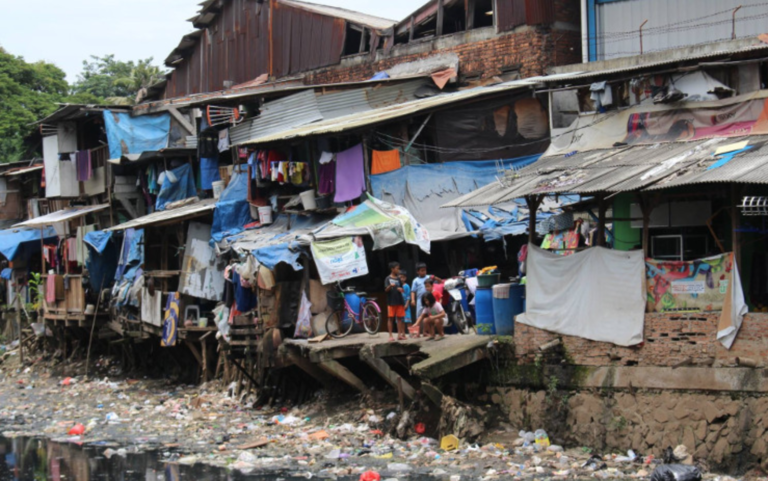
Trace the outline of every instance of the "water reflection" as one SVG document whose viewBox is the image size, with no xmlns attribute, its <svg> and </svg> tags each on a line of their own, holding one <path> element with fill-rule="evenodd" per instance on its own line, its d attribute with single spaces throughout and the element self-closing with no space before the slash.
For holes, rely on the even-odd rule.
<svg viewBox="0 0 768 481">
<path fill-rule="evenodd" d="M 101 446 L 79 446 L 75 444 L 62 444 L 27 438 L 16 438 L 12 439 L 0 438 L 0 481 L 89 481 L 104 480 L 127 481 L 165 481 L 198 480 L 225 481 L 268 480 L 282 479 L 286 481 L 306 480 L 287 476 L 247 476 L 240 473 L 202 465 L 183 466 L 161 462 L 157 453 L 128 454 L 124 457 L 115 454 L 108 459 L 101 455 L 106 448 Z"/>
</svg>

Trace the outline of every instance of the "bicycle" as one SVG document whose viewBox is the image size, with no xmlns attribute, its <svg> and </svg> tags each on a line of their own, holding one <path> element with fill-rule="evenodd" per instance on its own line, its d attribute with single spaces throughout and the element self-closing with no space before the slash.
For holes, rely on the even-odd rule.
<svg viewBox="0 0 768 481">
<path fill-rule="evenodd" d="M 333 312 L 328 317 L 325 325 L 326 331 L 331 337 L 339 339 L 348 335 L 352 330 L 354 323 L 362 324 L 364 328 L 370 335 L 377 335 L 381 321 L 381 309 L 375 301 L 366 299 L 366 292 L 355 292 L 353 288 L 344 289 L 338 284 L 338 290 L 328 291 L 327 295 L 328 303 Z M 360 312 L 355 313 L 347 301 L 345 295 L 347 293 L 355 293 L 360 299 Z"/>
</svg>

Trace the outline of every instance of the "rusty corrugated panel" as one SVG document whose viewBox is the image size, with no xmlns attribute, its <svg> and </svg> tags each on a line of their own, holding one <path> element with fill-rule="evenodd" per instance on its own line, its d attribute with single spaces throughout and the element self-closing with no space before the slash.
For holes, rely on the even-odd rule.
<svg viewBox="0 0 768 481">
<path fill-rule="evenodd" d="M 555 9 L 554 0 L 525 0 L 526 23 L 529 25 L 538 25 L 554 23 L 555 15 Z"/>
<path fill-rule="evenodd" d="M 496 0 L 496 8 L 495 12 L 496 16 L 497 27 L 499 31 L 509 31 L 521 25 L 526 24 L 526 0 Z"/>
</svg>

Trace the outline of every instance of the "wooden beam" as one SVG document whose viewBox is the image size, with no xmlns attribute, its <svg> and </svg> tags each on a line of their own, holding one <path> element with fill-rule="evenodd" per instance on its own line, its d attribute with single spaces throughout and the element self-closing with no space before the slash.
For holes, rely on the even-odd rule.
<svg viewBox="0 0 768 481">
<path fill-rule="evenodd" d="M 731 188 L 731 218 L 732 240 L 732 249 L 734 256 L 734 261 L 739 269 L 740 274 L 742 269 L 741 256 L 741 234 L 738 230 L 739 226 L 739 217 L 740 213 L 739 209 L 740 201 L 740 189 L 738 185 L 732 183 Z"/>
<path fill-rule="evenodd" d="M 196 135 L 196 130 L 192 123 L 189 122 L 187 118 L 183 115 L 174 107 L 168 107 L 168 111 L 174 119 L 176 119 L 183 128 L 191 135 Z"/>
<path fill-rule="evenodd" d="M 442 36 L 443 31 L 444 17 L 444 0 L 438 0 L 437 5 L 436 29 L 436 36 L 438 37 Z"/>
<path fill-rule="evenodd" d="M 192 341 L 186 340 L 185 342 L 188 347 L 198 362 L 202 369 L 203 365 L 203 360 L 201 355 L 197 348 Z"/>
<path fill-rule="evenodd" d="M 529 243 L 533 244 L 535 239 L 536 231 L 536 214 L 538 209 L 541 202 L 541 196 L 525 196 L 526 203 L 528 207 L 529 211 Z"/>
<path fill-rule="evenodd" d="M 437 388 L 433 385 L 426 382 L 421 384 L 421 388 L 422 392 L 437 406 L 440 407 L 442 403 L 443 393 Z"/>
<path fill-rule="evenodd" d="M 412 15 L 410 19 L 409 32 L 409 43 L 413 41 L 415 32 L 415 20 L 413 16 Z"/>
<path fill-rule="evenodd" d="M 607 204 L 604 193 L 598 196 L 598 219 L 597 236 L 596 243 L 598 246 L 605 247 L 606 245 L 606 220 Z"/>
<path fill-rule="evenodd" d="M 402 387 L 402 392 L 410 399 L 414 399 L 416 394 L 415 389 L 404 379 L 398 374 L 390 368 L 388 364 L 382 359 L 370 356 L 366 356 L 361 359 L 382 377 L 382 378 L 396 390 Z"/>
<path fill-rule="evenodd" d="M 348 369 L 337 361 L 329 360 L 319 363 L 320 368 L 324 370 L 327 373 L 339 379 L 362 393 L 367 393 L 370 391 L 361 380 Z"/>
<path fill-rule="evenodd" d="M 365 51 L 366 46 L 367 30 L 366 28 L 362 28 L 361 35 L 361 39 L 359 47 L 359 53 L 364 53 Z"/>
<path fill-rule="evenodd" d="M 318 381 L 326 387 L 332 388 L 338 385 L 334 377 L 330 376 L 322 369 L 318 365 L 314 364 L 307 359 L 289 349 L 285 354 L 286 359 L 306 373 Z"/>
</svg>

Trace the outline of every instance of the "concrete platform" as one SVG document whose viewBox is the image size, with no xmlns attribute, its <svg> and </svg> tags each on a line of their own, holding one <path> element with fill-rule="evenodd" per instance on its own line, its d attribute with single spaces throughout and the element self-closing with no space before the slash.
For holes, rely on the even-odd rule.
<svg viewBox="0 0 768 481">
<path fill-rule="evenodd" d="M 368 389 L 366 384 L 340 363 L 338 359 L 356 358 L 366 363 L 392 386 L 403 391 L 406 396 L 413 397 L 415 391 L 411 385 L 389 367 L 386 359 L 404 356 L 422 358 L 410 365 L 410 376 L 426 381 L 437 378 L 485 358 L 487 354 L 487 346 L 493 339 L 487 336 L 479 336 L 473 333 L 468 335 L 450 335 L 439 341 L 433 341 L 423 338 L 389 342 L 389 336 L 385 332 L 374 336 L 367 334 L 354 334 L 342 339 L 328 339 L 318 343 L 312 343 L 307 340 L 297 339 L 284 340 L 279 353 L 287 362 L 295 364 L 321 381 L 330 377 L 340 380 L 365 393 Z"/>
</svg>

